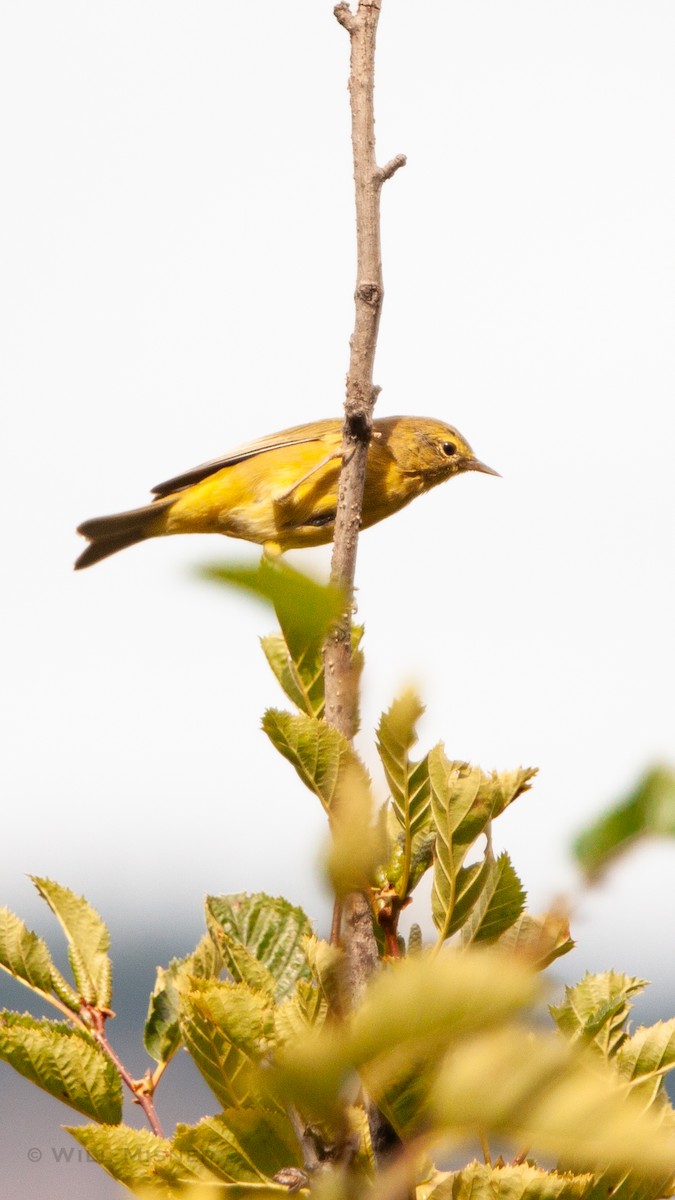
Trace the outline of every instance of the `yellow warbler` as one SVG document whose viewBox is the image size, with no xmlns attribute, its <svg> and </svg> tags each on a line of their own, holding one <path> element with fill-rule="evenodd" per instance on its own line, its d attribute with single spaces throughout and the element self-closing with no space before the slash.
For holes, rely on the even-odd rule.
<svg viewBox="0 0 675 1200">
<path fill-rule="evenodd" d="M 262 544 L 268 554 L 332 541 L 341 461 L 342 419 L 328 419 L 289 429 L 247 444 L 224 457 L 195 468 L 152 489 L 156 498 L 150 505 L 131 511 L 85 521 L 77 531 L 90 541 L 74 566 L 79 570 L 146 538 L 183 533 L 218 533 Z M 368 455 L 361 525 L 365 529 L 395 512 L 422 493 L 446 479 L 466 471 L 495 472 L 475 458 L 469 445 L 454 428 L 431 418 L 393 417 L 375 420 Z"/>
</svg>

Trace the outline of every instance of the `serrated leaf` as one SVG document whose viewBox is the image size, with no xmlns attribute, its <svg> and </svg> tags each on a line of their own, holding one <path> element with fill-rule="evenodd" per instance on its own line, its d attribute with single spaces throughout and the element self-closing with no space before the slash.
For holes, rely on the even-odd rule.
<svg viewBox="0 0 675 1200">
<path fill-rule="evenodd" d="M 260 638 L 261 646 L 270 667 L 285 694 L 297 708 L 308 715 L 321 717 L 323 708 L 323 687 L 320 700 L 317 704 L 313 688 L 306 689 L 296 671 L 285 641 L 281 634 L 271 634 Z"/>
<path fill-rule="evenodd" d="M 447 759 L 441 746 L 437 746 L 429 753 L 429 774 L 431 790 L 431 806 L 434 825 L 436 829 L 436 847 L 432 896 L 432 914 L 434 922 L 440 933 L 439 940 L 449 937 L 456 900 L 458 874 L 462 861 L 471 843 L 457 843 L 456 834 L 470 813 L 477 797 L 481 778 L 480 771 L 463 763 L 451 762 Z"/>
<path fill-rule="evenodd" d="M 416 694 L 409 691 L 393 702 L 388 711 L 382 715 L 377 732 L 377 747 L 391 793 L 393 808 L 401 828 L 409 832 L 411 838 L 430 824 L 430 792 L 427 756 L 417 762 L 410 762 L 410 752 L 417 740 L 416 725 L 424 710 L 424 706 Z"/>
<path fill-rule="evenodd" d="M 558 1028 L 573 1042 L 591 1043 L 607 1058 L 614 1055 L 626 1036 L 625 1024 L 630 1010 L 629 999 L 646 987 L 646 981 L 613 972 L 586 975 L 577 985 L 565 988 L 565 1000 L 561 1005 L 549 1007 L 551 1014 Z"/>
<path fill-rule="evenodd" d="M 134 1192 L 150 1196 L 173 1197 L 179 1194 L 168 1186 L 157 1173 L 161 1170 L 170 1169 L 187 1181 L 199 1177 L 177 1153 L 168 1139 L 160 1138 L 145 1129 L 133 1129 L 125 1125 L 101 1128 L 89 1125 L 76 1127 L 65 1127 L 67 1131 L 108 1174 Z"/>
<path fill-rule="evenodd" d="M 594 1176 L 590 1174 L 560 1174 L 554 1171 L 545 1171 L 528 1164 L 491 1166 L 474 1161 L 440 1184 L 429 1193 L 427 1200 L 587 1200 L 594 1185 Z"/>
<path fill-rule="evenodd" d="M 274 1038 L 273 1009 L 269 998 L 241 983 L 235 984 L 218 981 L 195 980 L 192 987 L 180 994 L 180 1025 L 185 1045 L 207 1083 L 224 1107 L 251 1107 L 263 1094 L 258 1078 L 258 1068 L 272 1047 Z M 265 1092 L 264 1103 L 272 1104 Z"/>
<path fill-rule="evenodd" d="M 664 1078 L 667 1073 L 675 1068 L 675 1018 L 665 1022 L 659 1021 L 651 1027 L 640 1027 L 621 1044 L 616 1055 L 616 1065 L 622 1077 L 631 1081 L 633 1092 L 640 1095 L 646 1105 L 652 1105 L 657 1097 L 664 1094 Z"/>
<path fill-rule="evenodd" d="M 566 915 L 554 911 L 537 916 L 524 912 L 508 930 L 499 936 L 499 945 L 530 962 L 537 970 L 543 970 L 553 961 L 573 949 L 575 944 L 570 935 L 569 921 Z"/>
<path fill-rule="evenodd" d="M 370 784 L 368 773 L 347 739 L 338 730 L 322 721 L 301 714 L 295 715 L 275 709 L 268 709 L 263 718 L 263 729 L 280 753 L 292 763 L 302 781 L 320 800 L 327 812 L 331 809 L 336 794 L 348 771 L 356 772 L 367 788 Z"/>
<path fill-rule="evenodd" d="M 259 1108 L 236 1109 L 230 1108 L 216 1116 L 204 1118 L 197 1126 L 178 1125 L 173 1140 L 175 1149 L 199 1160 L 216 1177 L 227 1182 L 271 1182 L 272 1177 L 283 1168 L 302 1166 L 302 1157 L 298 1143 L 287 1115 Z"/>
<path fill-rule="evenodd" d="M 382 715 L 378 728 L 377 747 L 391 793 L 393 812 L 402 831 L 402 852 L 400 869 L 391 880 L 399 896 L 404 899 L 419 881 L 419 850 L 421 842 L 427 844 L 432 831 L 428 755 L 416 762 L 410 761 L 410 752 L 417 740 L 416 725 L 425 708 L 416 694 L 409 690 L 394 702 L 386 713 Z"/>
<path fill-rule="evenodd" d="M 67 938 L 69 958 L 78 991 L 85 1002 L 100 1008 L 108 1008 L 111 1000 L 111 963 L 107 951 L 109 947 L 109 933 L 100 916 L 84 898 L 76 895 L 68 889 L 48 879 L 31 876 L 32 881 L 59 921 Z"/>
<path fill-rule="evenodd" d="M 222 934 L 230 941 L 228 968 L 235 978 L 262 988 L 263 979 L 256 985 L 251 978 L 247 979 L 234 960 L 233 943 L 239 943 L 272 979 L 275 998 L 279 1001 L 291 992 L 299 978 L 309 978 L 309 973 L 304 948 L 305 939 L 312 934 L 311 922 L 300 907 L 294 906 L 282 897 L 273 898 L 264 893 L 209 896 L 206 902 L 207 921 L 214 936 Z"/>
<path fill-rule="evenodd" d="M 144 1044 L 151 1057 L 159 1064 L 168 1062 L 180 1046 L 182 1039 L 179 1022 L 179 986 L 190 977 L 203 978 L 215 978 L 222 970 L 222 959 L 212 939 L 207 932 L 202 938 L 193 952 L 181 959 L 173 959 L 167 968 L 158 967 L 155 986 L 150 997 L 144 1032 Z"/>
<path fill-rule="evenodd" d="M 574 849 L 577 859 L 588 877 L 594 878 L 611 863 L 613 859 L 641 837 L 647 835 L 675 836 L 675 771 L 660 767 L 648 771 L 640 780 L 627 799 L 607 812 L 576 839 Z"/>
<path fill-rule="evenodd" d="M 498 859 L 487 863 L 486 879 L 480 895 L 473 906 L 468 919 L 462 930 L 462 942 L 466 945 L 473 943 L 493 941 L 510 928 L 522 913 L 525 902 L 525 892 L 507 854 L 503 853 Z"/>
<path fill-rule="evenodd" d="M 108 1058 L 86 1033 L 63 1023 L 35 1019 L 27 1014 L 1 1012 L 0 1017 L 0 1057 L 26 1078 L 73 1108 L 98 1122 L 117 1124 L 122 1117 L 122 1098 L 120 1077 Z"/>
<path fill-rule="evenodd" d="M 287 997 L 274 1011 L 275 1033 L 275 1041 L 279 1046 L 293 1039 L 300 1038 L 309 1031 L 320 1027 L 325 1021 L 329 1011 L 325 997 L 315 985 L 305 980 L 300 980 L 292 996 Z"/>
<path fill-rule="evenodd" d="M 516 1145 L 532 1146 L 534 1153 L 554 1154 L 568 1168 L 586 1170 L 606 1166 L 615 1169 L 631 1168 L 649 1177 L 672 1171 L 675 1147 L 671 1134 L 662 1127 L 654 1114 L 629 1095 L 613 1069 L 583 1048 L 572 1046 L 559 1037 L 508 1027 L 465 1040 L 450 1051 L 433 1090 L 436 1119 L 449 1134 L 458 1131 L 506 1137 Z"/>
<path fill-rule="evenodd" d="M 51 970 L 53 966 L 48 948 L 44 940 L 27 928 L 23 921 L 5 907 L 0 907 L 0 967 L 20 982 L 37 992 L 49 995 L 52 990 Z"/>
</svg>

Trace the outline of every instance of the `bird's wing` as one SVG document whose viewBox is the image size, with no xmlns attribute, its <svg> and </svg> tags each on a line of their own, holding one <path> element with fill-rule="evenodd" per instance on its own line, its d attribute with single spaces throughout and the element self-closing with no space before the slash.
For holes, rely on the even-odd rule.
<svg viewBox="0 0 675 1200">
<path fill-rule="evenodd" d="M 335 419 L 328 419 L 308 424 L 302 425 L 256 440 L 234 450 L 225 456 L 203 464 L 153 487 L 152 494 L 158 499 L 187 488 L 205 479 L 223 469 L 262 453 L 296 445 L 324 439 L 330 434 L 341 435 L 342 421 Z"/>
</svg>

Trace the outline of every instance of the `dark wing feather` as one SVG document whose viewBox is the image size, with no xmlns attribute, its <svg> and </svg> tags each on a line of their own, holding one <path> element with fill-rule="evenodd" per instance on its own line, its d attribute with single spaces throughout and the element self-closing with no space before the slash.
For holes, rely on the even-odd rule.
<svg viewBox="0 0 675 1200">
<path fill-rule="evenodd" d="M 342 425 L 341 420 L 329 419 L 303 425 L 253 441 L 233 451 L 221 458 L 212 460 L 155 486 L 151 490 L 153 495 L 159 499 L 189 487 L 228 467 L 265 452 L 317 440 L 333 432 L 339 433 Z"/>
</svg>

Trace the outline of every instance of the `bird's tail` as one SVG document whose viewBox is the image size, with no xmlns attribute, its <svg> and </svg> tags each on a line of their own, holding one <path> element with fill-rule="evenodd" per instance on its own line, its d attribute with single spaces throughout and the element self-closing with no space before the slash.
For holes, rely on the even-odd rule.
<svg viewBox="0 0 675 1200">
<path fill-rule="evenodd" d="M 89 540 L 89 544 L 78 558 L 74 565 L 76 570 L 90 566 L 115 553 L 150 537 L 156 536 L 164 532 L 163 516 L 174 500 L 173 496 L 170 500 L 164 502 L 160 501 L 139 509 L 88 520 L 79 525 L 77 532 Z"/>
</svg>

